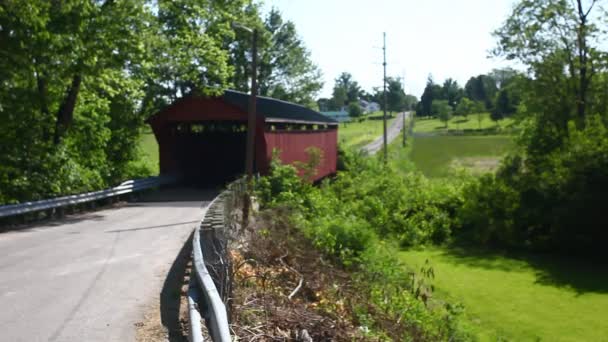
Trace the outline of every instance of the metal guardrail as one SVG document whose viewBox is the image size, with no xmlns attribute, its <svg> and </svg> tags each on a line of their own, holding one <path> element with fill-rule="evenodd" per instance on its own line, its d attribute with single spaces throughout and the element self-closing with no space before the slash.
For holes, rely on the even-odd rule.
<svg viewBox="0 0 608 342">
<path fill-rule="evenodd" d="M 231 289 L 231 267 L 228 252 L 227 241 L 231 239 L 229 235 L 236 233 L 235 222 L 246 190 L 244 178 L 233 182 L 203 210 L 203 218 L 199 226 L 195 230 L 193 240 L 193 271 L 195 275 L 190 283 L 191 287 L 188 294 L 190 325 L 190 342 L 197 342 L 203 341 L 200 322 L 201 316 L 195 304 L 200 297 L 202 305 L 201 311 L 205 319 L 208 332 L 214 342 L 231 342 L 228 314 L 224 301 L 230 297 Z"/>
<path fill-rule="evenodd" d="M 126 181 L 115 187 L 103 190 L 74 195 L 59 197 L 51 199 L 8 205 L 0 206 L 0 218 L 18 215 L 33 212 L 57 208 L 89 202 L 144 190 L 175 182 L 176 178 L 168 176 L 159 176 L 157 177 L 151 177 L 143 179 L 130 180 Z"/>
<path fill-rule="evenodd" d="M 195 229 L 193 240 L 193 267 L 197 282 L 202 294 L 203 299 L 205 306 L 202 311 L 207 323 L 207 327 L 214 342 L 231 342 L 226 308 L 211 276 L 205 264 L 200 237 L 202 235 L 200 226 Z M 200 315 L 190 307 L 190 318 L 191 342 L 196 342 L 203 341 L 202 333 L 200 330 Z M 217 201 L 220 200 L 223 194 L 219 194 L 204 210 L 203 221 L 208 220 L 207 214 Z"/>
</svg>

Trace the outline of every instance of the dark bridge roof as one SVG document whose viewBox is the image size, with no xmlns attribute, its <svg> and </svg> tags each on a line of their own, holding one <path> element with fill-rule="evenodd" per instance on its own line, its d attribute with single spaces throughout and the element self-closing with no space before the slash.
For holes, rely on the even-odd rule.
<svg viewBox="0 0 608 342">
<path fill-rule="evenodd" d="M 276 122 L 318 124 L 338 125 L 337 121 L 318 112 L 297 104 L 272 98 L 261 96 L 257 96 L 257 113 L 263 115 L 267 122 Z M 233 90 L 226 90 L 223 97 L 226 102 L 233 105 L 246 112 L 248 109 L 248 103 L 250 95 L 245 93 Z"/>
</svg>

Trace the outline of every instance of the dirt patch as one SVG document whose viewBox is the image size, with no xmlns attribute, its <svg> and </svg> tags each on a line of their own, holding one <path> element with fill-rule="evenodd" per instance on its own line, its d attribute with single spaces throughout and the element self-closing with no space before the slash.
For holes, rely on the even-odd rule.
<svg viewBox="0 0 608 342">
<path fill-rule="evenodd" d="M 336 341 L 373 340 L 365 336 L 364 328 L 359 326 L 351 300 L 356 295 L 351 277 L 344 270 L 327 260 L 297 231 L 286 220 L 287 215 L 275 211 L 259 214 L 255 223 L 248 229 L 247 238 L 238 248 L 231 251 L 234 268 L 234 278 L 233 297 L 231 304 L 231 329 L 238 338 L 247 341 Z"/>
</svg>

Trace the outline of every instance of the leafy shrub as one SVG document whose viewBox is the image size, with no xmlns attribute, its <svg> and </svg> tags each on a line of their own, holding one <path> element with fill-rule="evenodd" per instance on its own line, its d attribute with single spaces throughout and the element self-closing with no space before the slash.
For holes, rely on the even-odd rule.
<svg viewBox="0 0 608 342">
<path fill-rule="evenodd" d="M 361 116 L 362 114 L 363 116 L 363 110 L 359 104 L 358 102 L 351 102 L 348 106 L 348 110 L 349 116 L 356 118 Z"/>
<path fill-rule="evenodd" d="M 275 206 L 279 204 L 288 205 L 294 205 L 299 203 L 304 193 L 306 186 L 299 178 L 295 167 L 291 165 L 283 165 L 280 160 L 278 152 L 275 151 L 271 164 L 271 168 L 272 172 L 267 176 L 261 178 L 256 185 L 256 192 L 263 205 L 268 206 Z"/>
<path fill-rule="evenodd" d="M 412 286 L 413 273 L 400 263 L 397 257 L 398 245 L 386 241 L 397 241 L 403 245 L 412 246 L 428 243 L 442 243 L 450 240 L 453 227 L 458 226 L 457 209 L 462 203 L 461 189 L 465 182 L 454 182 L 430 181 L 420 174 L 413 173 L 402 175 L 373 158 L 368 158 L 352 152 L 342 152 L 342 167 L 345 171 L 339 172 L 335 179 L 325 181 L 317 188 L 299 178 L 295 167 L 282 165 L 276 154 L 269 175 L 261 178 L 257 184 L 257 193 L 264 206 L 271 207 L 281 206 L 291 208 L 293 220 L 314 243 L 316 247 L 354 271 L 361 288 L 370 297 L 370 307 L 356 308 L 364 325 L 371 324 L 382 330 L 391 331 L 397 335 L 389 337 L 395 340 L 409 339 L 422 340 L 468 340 L 468 335 L 459 327 L 458 310 L 450 310 L 443 304 L 433 308 L 427 307 L 428 291 L 421 295 L 419 286 Z M 424 289 L 431 289 L 430 285 L 426 283 Z M 389 327 L 387 322 L 398 322 Z"/>
<path fill-rule="evenodd" d="M 307 234 L 321 250 L 331 255 L 339 257 L 341 261 L 347 264 L 351 264 L 355 258 L 370 247 L 376 241 L 376 236 L 368 222 L 356 217 L 352 216 L 347 218 L 335 217 L 324 217 L 312 221 L 307 230 Z"/>
<path fill-rule="evenodd" d="M 537 146 L 506 158 L 496 176 L 485 176 L 465 189 L 465 201 L 460 214 L 467 231 L 478 242 L 539 250 L 584 253 L 607 254 L 605 246 L 608 242 L 608 232 L 605 228 L 604 214 L 608 184 L 608 129 L 599 117 L 591 117 L 583 129 L 578 129 L 573 122 L 568 127 L 569 135 L 563 139 L 560 147 L 544 153 L 536 151 Z M 536 134 L 531 136 L 524 146 L 538 141 Z"/>
</svg>

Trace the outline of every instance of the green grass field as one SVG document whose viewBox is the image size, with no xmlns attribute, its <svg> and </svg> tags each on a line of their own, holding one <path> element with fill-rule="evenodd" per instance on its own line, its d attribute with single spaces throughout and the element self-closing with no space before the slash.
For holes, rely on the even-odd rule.
<svg viewBox="0 0 608 342">
<path fill-rule="evenodd" d="M 383 121 L 379 119 L 378 113 L 376 113 L 365 117 L 369 118 L 361 122 L 340 123 L 338 131 L 338 138 L 340 145 L 344 148 L 360 148 L 376 139 L 377 138 L 382 135 L 383 129 Z M 389 119 L 388 124 L 389 125 L 395 119 Z M 374 117 L 376 119 L 369 119 L 370 116 Z"/>
<path fill-rule="evenodd" d="M 466 136 L 430 135 L 428 136 L 416 136 L 413 140 L 413 147 L 410 154 L 410 158 L 419 170 L 429 177 L 438 177 L 447 176 L 452 169 L 461 167 L 470 170 L 473 174 L 489 171 L 493 171 L 498 165 L 501 156 L 505 154 L 512 145 L 512 138 L 508 136 Z"/>
<path fill-rule="evenodd" d="M 492 253 L 473 250 L 431 248 L 427 249 L 403 251 L 399 256 L 408 266 L 419 268 L 428 259 L 435 272 L 435 299 L 462 303 L 465 307 L 466 322 L 481 341 L 608 341 L 608 274 L 603 266 L 590 264 L 577 259 L 541 255 Z"/>
<path fill-rule="evenodd" d="M 514 122 L 512 119 L 508 118 L 496 122 L 491 119 L 489 113 L 482 113 L 481 115 L 477 114 L 469 114 L 466 120 L 460 116 L 454 116 L 448 123 L 448 129 L 451 130 L 478 129 L 486 129 L 498 127 L 504 129 L 512 126 Z M 417 119 L 415 123 L 414 130 L 417 133 L 445 133 L 446 131 L 445 124 L 438 119 L 434 118 L 435 119 Z"/>
<path fill-rule="evenodd" d="M 139 147 L 143 155 L 143 157 L 146 161 L 152 168 L 153 174 L 159 174 L 159 157 L 158 144 L 153 133 L 151 132 L 144 132 L 140 138 Z"/>
</svg>

